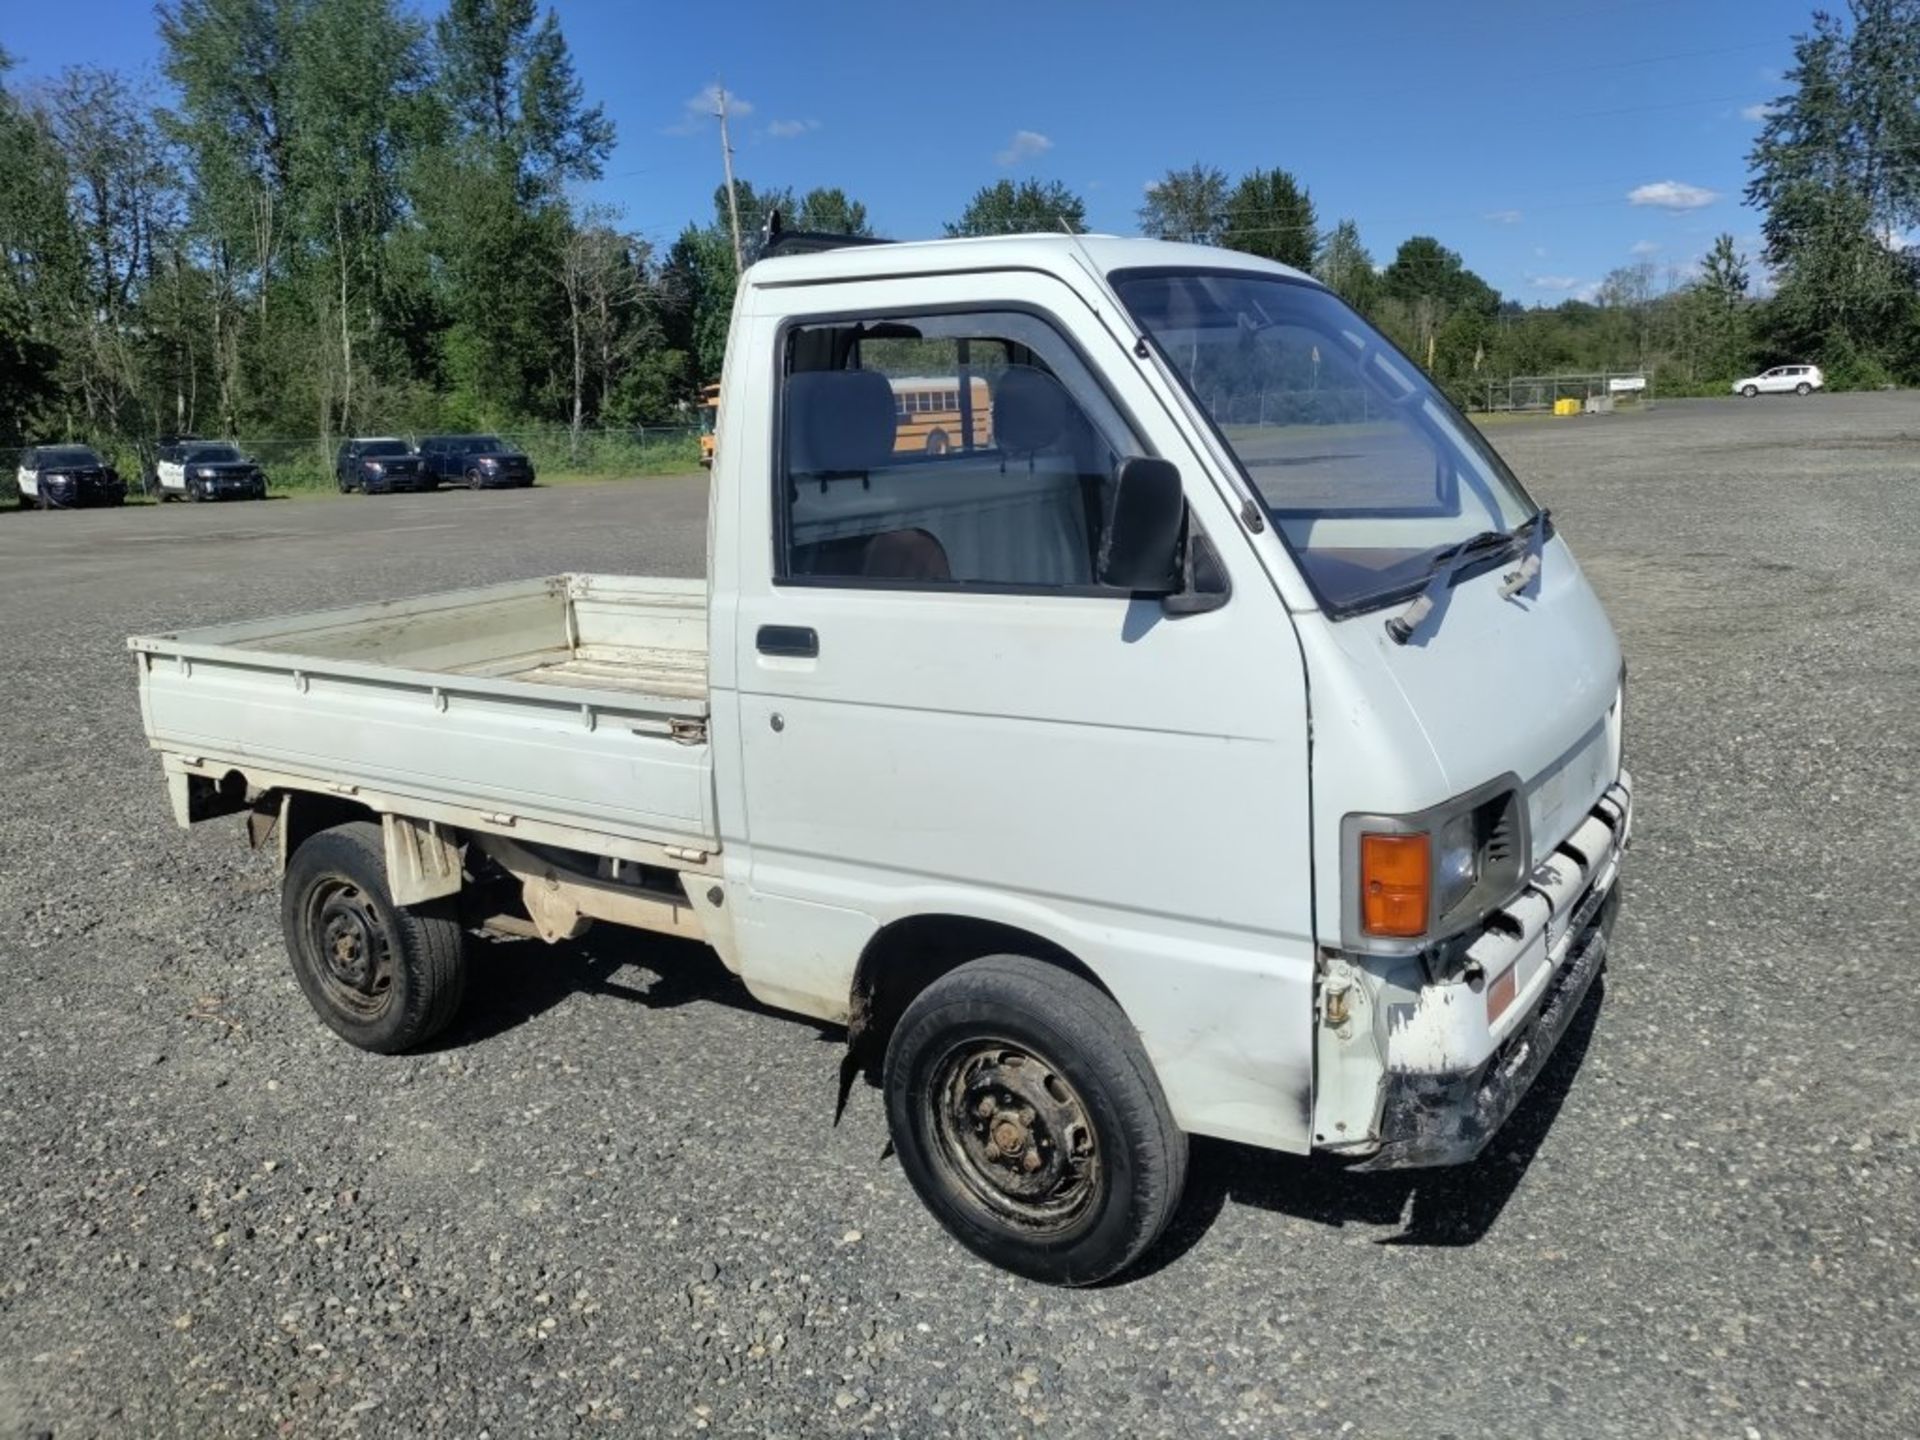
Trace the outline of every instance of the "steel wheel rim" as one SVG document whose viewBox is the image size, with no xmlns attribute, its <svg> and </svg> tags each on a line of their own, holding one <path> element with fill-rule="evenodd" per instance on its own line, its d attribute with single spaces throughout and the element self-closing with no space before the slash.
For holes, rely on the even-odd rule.
<svg viewBox="0 0 1920 1440">
<path fill-rule="evenodd" d="M 326 877 L 313 886 L 305 908 L 305 933 L 313 961 L 312 970 L 332 1005 L 361 1019 L 377 1019 L 391 1002 L 396 968 L 395 938 L 368 894 L 342 877 Z"/>
<path fill-rule="evenodd" d="M 1106 1185 L 1106 1172 L 1089 1109 L 1059 1068 L 1029 1047 L 999 1038 L 974 1038 L 951 1046 L 933 1066 L 923 1098 L 930 1130 L 941 1158 L 974 1206 L 995 1220 L 1029 1234 L 1052 1235 L 1072 1230 L 1094 1208 Z"/>
</svg>

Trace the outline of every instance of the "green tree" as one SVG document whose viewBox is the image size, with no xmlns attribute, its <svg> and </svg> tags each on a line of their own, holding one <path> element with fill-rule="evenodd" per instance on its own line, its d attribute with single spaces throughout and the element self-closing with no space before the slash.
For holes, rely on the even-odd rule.
<svg viewBox="0 0 1920 1440">
<path fill-rule="evenodd" d="M 1920 4 L 1910 0 L 1853 0 L 1851 31 L 1840 16 L 1817 13 L 1811 31 L 1795 38 L 1795 60 L 1785 77 L 1790 89 L 1774 104 L 1749 156 L 1748 202 L 1764 211 L 1765 257 L 1779 285 L 1762 333 L 1781 358 L 1813 359 L 1868 380 L 1905 369 L 1920 350 L 1915 330 L 1920 303 L 1915 257 L 1895 239 L 1902 228 L 1920 218 Z"/>
<path fill-rule="evenodd" d="M 137 322 L 136 310 L 144 284 L 154 270 L 156 251 L 168 246 L 176 217 L 174 178 L 149 115 L 117 72 L 69 67 L 43 98 L 47 131 L 61 150 L 69 183 L 69 209 L 81 246 L 78 282 L 67 291 L 71 308 L 61 334 L 67 381 L 80 393 L 88 424 L 114 434 L 139 425 L 140 371 L 136 342 L 147 327 Z"/>
<path fill-rule="evenodd" d="M 850 198 L 840 187 L 822 187 L 811 190 L 805 195 L 791 221 L 791 229 L 868 237 L 874 234 L 865 204 Z"/>
<path fill-rule="evenodd" d="M 561 193 L 563 184 L 599 178 L 614 140 L 614 128 L 599 105 L 588 105 L 555 15 L 538 16 L 534 0 L 454 0 L 434 25 L 435 95 L 447 132 L 417 168 L 414 186 L 434 272 L 441 278 L 435 302 L 449 323 L 440 349 L 459 413 L 498 424 L 535 410 L 549 397 L 565 409 L 577 432 L 584 403 L 572 334 L 574 300 L 561 278 L 578 273 L 579 245 Z"/>
<path fill-rule="evenodd" d="M 530 193 L 543 193 L 560 182 L 598 179 L 614 141 L 614 127 L 600 105 L 587 105 L 567 45 L 552 10 L 540 19 L 534 0 L 453 0 L 435 25 L 439 89 L 456 121 L 457 132 L 492 153 Z"/>
<path fill-rule="evenodd" d="M 1692 375 L 1730 378 L 1745 371 L 1748 345 L 1749 270 L 1747 257 L 1739 253 L 1732 234 L 1720 234 L 1702 263 L 1702 273 L 1683 295 L 1679 318 L 1682 353 Z"/>
<path fill-rule="evenodd" d="M 1077 233 L 1085 229 L 1085 202 L 1059 181 L 1013 180 L 1003 179 L 976 192 L 958 220 L 944 227 L 949 236 L 976 236 L 1021 233 L 1060 233 L 1064 227 Z"/>
<path fill-rule="evenodd" d="M 1498 293 L 1480 277 L 1466 267 L 1461 256 L 1430 236 L 1414 236 L 1402 243 L 1382 277 L 1384 293 L 1408 304 L 1425 298 L 1449 307 L 1474 308 L 1490 314 L 1498 305 Z"/>
<path fill-rule="evenodd" d="M 0 445 L 26 444 L 51 426 L 58 402 L 60 352 L 52 342 L 58 322 L 52 311 L 55 290 L 77 282 L 81 270 L 79 241 L 66 206 L 68 177 L 61 154 L 43 124 L 21 104 L 4 82 L 14 62 L 0 49 L 0 152 L 7 160 L 0 168 Z"/>
<path fill-rule="evenodd" d="M 723 227 L 687 225 L 670 249 L 661 284 L 661 311 L 668 347 L 691 355 L 695 382 L 716 379 L 721 373 L 736 277 L 731 242 Z"/>
<path fill-rule="evenodd" d="M 1371 256 L 1362 243 L 1356 223 L 1344 218 L 1327 235 L 1315 255 L 1312 270 L 1314 275 L 1357 309 L 1367 313 L 1377 297 L 1380 282 Z"/>
<path fill-rule="evenodd" d="M 1220 242 L 1228 248 L 1287 264 L 1304 271 L 1311 270 L 1318 242 L 1316 213 L 1309 191 L 1284 169 L 1254 170 L 1239 181 L 1227 201 L 1226 218 Z"/>
<path fill-rule="evenodd" d="M 295 262 L 301 300 L 319 343 L 311 355 L 307 398 L 324 445 L 331 435 L 375 422 L 393 372 L 384 323 L 389 295 L 388 242 L 407 210 L 404 180 L 420 141 L 427 74 L 424 27 L 400 13 L 396 0 L 329 0 L 304 12 L 286 76 L 295 119 L 289 141 L 293 176 L 290 224 L 300 245 Z"/>
<path fill-rule="evenodd" d="M 1214 245 L 1220 243 L 1227 216 L 1227 177 L 1221 169 L 1197 163 L 1184 169 L 1170 171 L 1147 188 L 1145 202 L 1138 211 L 1141 233 L 1159 239 Z"/>
</svg>

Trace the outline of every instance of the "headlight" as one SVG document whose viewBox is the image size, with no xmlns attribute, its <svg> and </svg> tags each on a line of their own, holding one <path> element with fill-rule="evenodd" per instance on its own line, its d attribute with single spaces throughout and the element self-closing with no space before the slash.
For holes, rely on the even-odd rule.
<svg viewBox="0 0 1920 1440">
<path fill-rule="evenodd" d="M 43 477 L 47 483 L 53 485 L 64 485 L 70 482 L 71 476 L 65 473 L 52 473 Z"/>
<path fill-rule="evenodd" d="M 366 465 L 367 470 L 372 474 L 377 476 L 383 474 L 385 469 L 384 465 L 379 462 L 369 461 Z"/>
<path fill-rule="evenodd" d="M 478 462 L 481 468 L 486 469 L 493 469 L 498 468 L 500 461 L 494 457 L 482 457 Z"/>
<path fill-rule="evenodd" d="M 1477 812 L 1471 811 L 1451 819 L 1439 832 L 1434 841 L 1433 879 L 1435 909 L 1440 916 L 1449 915 L 1470 894 L 1478 880 L 1481 868 L 1480 839 L 1476 822 Z"/>
<path fill-rule="evenodd" d="M 1341 941 L 1346 948 L 1379 953 L 1412 953 L 1473 925 L 1511 898 L 1524 879 L 1527 862 L 1526 814 L 1516 777 L 1507 775 L 1433 808 L 1410 815 L 1349 814 L 1342 821 L 1343 904 Z"/>
</svg>

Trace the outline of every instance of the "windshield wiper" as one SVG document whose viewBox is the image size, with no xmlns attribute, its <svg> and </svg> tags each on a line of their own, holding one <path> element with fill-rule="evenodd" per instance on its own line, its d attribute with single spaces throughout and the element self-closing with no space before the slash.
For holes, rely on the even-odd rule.
<svg viewBox="0 0 1920 1440">
<path fill-rule="evenodd" d="M 1540 573 L 1542 548 L 1550 525 L 1550 512 L 1543 508 L 1508 531 L 1483 531 L 1438 551 L 1431 560 L 1426 586 L 1401 613 L 1384 622 L 1388 635 L 1398 644 L 1405 645 L 1438 604 L 1440 594 L 1463 565 L 1484 558 L 1489 554 L 1524 542 L 1527 550 L 1519 566 L 1502 578 L 1501 597 L 1510 599 L 1531 585 Z"/>
</svg>

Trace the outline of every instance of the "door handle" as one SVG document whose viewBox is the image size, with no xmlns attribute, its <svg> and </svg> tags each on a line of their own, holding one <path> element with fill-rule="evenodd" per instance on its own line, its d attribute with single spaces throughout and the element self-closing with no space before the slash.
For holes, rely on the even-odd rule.
<svg viewBox="0 0 1920 1440">
<path fill-rule="evenodd" d="M 817 633 L 812 627 L 773 625 L 763 625 L 757 630 L 756 647 L 762 655 L 796 658 L 813 658 L 819 655 L 819 641 Z"/>
</svg>

